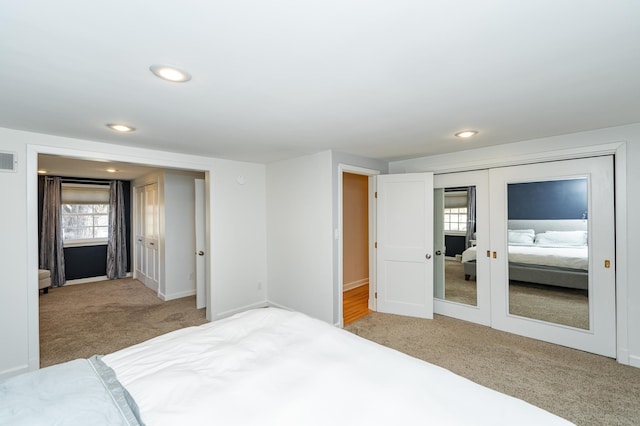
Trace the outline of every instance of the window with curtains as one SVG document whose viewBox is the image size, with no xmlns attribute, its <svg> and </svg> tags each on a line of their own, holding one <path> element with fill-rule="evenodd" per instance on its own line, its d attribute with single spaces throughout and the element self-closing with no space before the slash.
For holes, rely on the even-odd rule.
<svg viewBox="0 0 640 426">
<path fill-rule="evenodd" d="M 447 234 L 466 234 L 468 220 L 467 195 L 467 191 L 452 191 L 450 192 L 445 192 L 444 225 L 444 229 Z"/>
<path fill-rule="evenodd" d="M 74 246 L 106 244 L 108 239 L 109 219 L 109 186 L 89 184 L 63 183 L 62 187 L 61 202 L 62 233 L 65 246 Z"/>
</svg>

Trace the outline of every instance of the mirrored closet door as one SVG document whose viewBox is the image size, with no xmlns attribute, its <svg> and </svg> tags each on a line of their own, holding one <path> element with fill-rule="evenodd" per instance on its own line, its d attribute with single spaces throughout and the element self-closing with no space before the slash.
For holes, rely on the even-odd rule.
<svg viewBox="0 0 640 426">
<path fill-rule="evenodd" d="M 434 175 L 434 312 L 545 341 L 615 358 L 615 252 L 613 156 L 604 156 L 584 159 L 550 162 L 477 171 Z"/>
<path fill-rule="evenodd" d="M 482 256 L 478 258 L 477 253 L 485 253 L 489 244 L 488 170 L 435 175 L 434 180 L 434 309 L 436 313 L 490 326 L 490 298 L 489 259 Z"/>
<path fill-rule="evenodd" d="M 492 293 L 492 326 L 506 331 L 615 358 L 615 306 L 613 157 L 606 156 L 592 158 L 491 169 L 490 174 L 491 233 L 490 253 Z"/>
</svg>

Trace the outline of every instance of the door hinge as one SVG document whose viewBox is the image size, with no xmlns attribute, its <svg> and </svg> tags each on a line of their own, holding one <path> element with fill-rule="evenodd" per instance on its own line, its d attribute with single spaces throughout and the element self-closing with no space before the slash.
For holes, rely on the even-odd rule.
<svg viewBox="0 0 640 426">
<path fill-rule="evenodd" d="M 378 247 L 378 243 L 376 242 L 374 242 L 374 248 L 377 248 Z"/>
<path fill-rule="evenodd" d="M 378 296 L 377 292 L 376 291 L 374 294 L 374 298 L 376 298 L 377 300 Z"/>
<path fill-rule="evenodd" d="M 378 198 L 378 193 L 377 190 L 374 194 L 374 198 Z"/>
</svg>

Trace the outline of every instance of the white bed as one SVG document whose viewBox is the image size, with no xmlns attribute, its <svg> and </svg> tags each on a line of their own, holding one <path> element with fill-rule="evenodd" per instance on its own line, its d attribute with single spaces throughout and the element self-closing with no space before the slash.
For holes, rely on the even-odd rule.
<svg viewBox="0 0 640 426">
<path fill-rule="evenodd" d="M 369 341 L 305 315 L 273 308 L 264 308 L 246 312 L 227 319 L 176 331 L 103 357 L 76 360 L 20 375 L 0 382 L 0 424 L 15 425 L 115 426 L 212 425 L 421 425 L 571 425 L 567 421 L 523 401 L 486 388 L 438 367 Z"/>
<path fill-rule="evenodd" d="M 222 320 L 173 332 L 103 357 L 103 361 L 114 370 L 118 379 L 137 403 L 142 420 L 146 425 L 207 424 L 240 425 L 398 425 L 421 424 L 450 425 L 569 425 L 567 421 L 523 401 L 486 388 L 438 367 L 374 343 L 304 315 L 273 308 L 265 308 L 250 311 Z"/>
</svg>

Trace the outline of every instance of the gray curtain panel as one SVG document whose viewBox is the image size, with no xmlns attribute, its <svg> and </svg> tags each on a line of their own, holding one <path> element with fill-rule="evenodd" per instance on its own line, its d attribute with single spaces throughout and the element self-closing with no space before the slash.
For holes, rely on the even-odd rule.
<svg viewBox="0 0 640 426">
<path fill-rule="evenodd" d="M 465 240 L 465 247 L 468 248 L 472 245 L 470 241 L 474 239 L 475 228 L 476 218 L 476 190 L 475 186 L 469 186 L 467 189 L 467 228 Z"/>
<path fill-rule="evenodd" d="M 58 177 L 43 177 L 44 185 L 42 221 L 42 230 L 40 243 L 39 264 L 39 268 L 49 270 L 51 275 L 51 287 L 59 287 L 64 285 L 66 281 L 61 216 L 61 179 Z"/>
<path fill-rule="evenodd" d="M 127 273 L 127 260 L 126 241 L 125 218 L 123 188 L 122 181 L 110 181 L 110 187 L 109 224 L 107 254 L 107 277 L 110 279 L 124 278 Z"/>
</svg>

